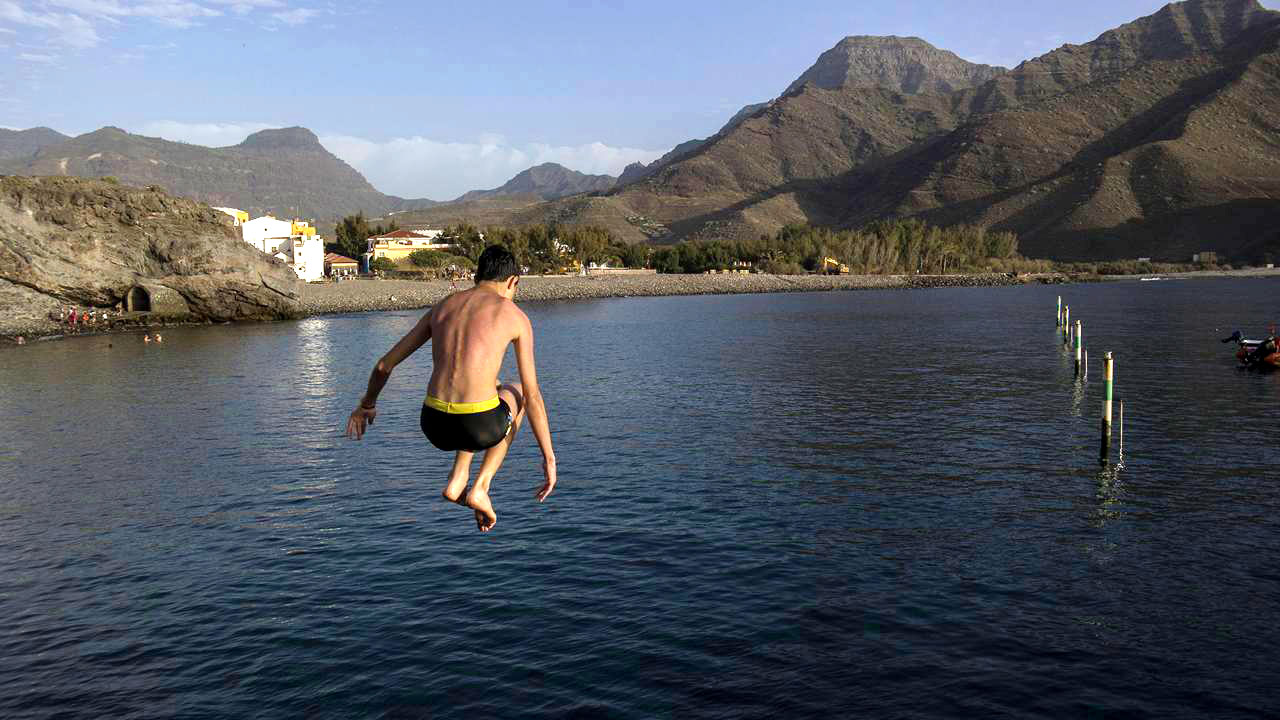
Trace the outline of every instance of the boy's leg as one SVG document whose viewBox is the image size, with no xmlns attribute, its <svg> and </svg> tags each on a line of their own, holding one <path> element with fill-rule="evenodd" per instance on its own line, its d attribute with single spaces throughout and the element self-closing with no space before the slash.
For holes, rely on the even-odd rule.
<svg viewBox="0 0 1280 720">
<path fill-rule="evenodd" d="M 499 386 L 499 396 L 506 402 L 512 413 L 512 426 L 506 437 L 496 445 L 486 450 L 474 487 L 466 498 L 466 504 L 475 509 L 479 528 L 486 532 L 494 527 L 497 518 L 492 506 L 488 493 L 491 481 L 500 467 L 521 425 L 525 412 L 522 388 L 519 383 L 512 383 Z"/>
<path fill-rule="evenodd" d="M 442 496 L 448 501 L 465 506 L 465 491 L 469 478 L 469 472 L 474 453 L 467 451 L 457 451 L 454 464 L 449 476 L 446 486 L 442 492 Z"/>
</svg>

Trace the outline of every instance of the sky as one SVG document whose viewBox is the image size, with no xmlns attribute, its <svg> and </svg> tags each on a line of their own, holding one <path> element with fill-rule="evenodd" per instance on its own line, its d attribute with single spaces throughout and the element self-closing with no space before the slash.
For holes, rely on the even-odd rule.
<svg viewBox="0 0 1280 720">
<path fill-rule="evenodd" d="M 1010 67 L 1068 43 L 1085 43 L 1108 29 L 1156 11 L 1164 3 L 1147 0 L 913 0 L 675 1 L 459 2 L 270 0 L 0 0 L 0 107 L 0 126 L 17 129 L 44 125 L 73 136 L 111 124 L 135 133 L 212 146 L 234 145 L 259 129 L 300 125 L 314 130 L 326 148 L 359 170 L 382 192 L 413 198 L 451 199 L 469 190 L 499 186 L 516 173 L 540 162 L 556 162 L 581 172 L 617 174 L 630 162 L 649 162 L 684 140 L 711 135 L 741 106 L 774 98 L 823 53 L 846 35 L 915 35 L 971 61 Z M 1280 9 L 1280 0 L 1262 3 Z"/>
</svg>

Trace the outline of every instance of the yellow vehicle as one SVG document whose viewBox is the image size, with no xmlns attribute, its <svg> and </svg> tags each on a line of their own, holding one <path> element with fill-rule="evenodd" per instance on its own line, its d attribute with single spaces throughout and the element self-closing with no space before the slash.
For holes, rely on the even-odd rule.
<svg viewBox="0 0 1280 720">
<path fill-rule="evenodd" d="M 829 257 L 825 257 L 822 262 L 820 274 L 835 275 L 846 275 L 850 274 L 850 269 L 848 265 L 844 264 L 833 258 Z"/>
</svg>

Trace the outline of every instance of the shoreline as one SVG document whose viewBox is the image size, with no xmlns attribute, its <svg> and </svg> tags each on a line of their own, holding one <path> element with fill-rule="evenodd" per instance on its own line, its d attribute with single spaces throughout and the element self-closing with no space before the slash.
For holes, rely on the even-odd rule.
<svg viewBox="0 0 1280 720">
<path fill-rule="evenodd" d="M 918 289 L 952 287 L 989 287 L 1018 286 L 1035 282 L 1050 283 L 1074 282 L 1064 275 L 1011 277 L 1005 274 L 915 276 L 899 275 L 732 275 L 655 274 L 650 275 L 556 276 L 528 276 L 521 279 L 517 302 L 555 301 L 633 297 L 660 297 L 690 295 L 844 291 L 878 289 Z M 314 284 L 303 287 L 302 299 L 305 315 L 414 309 L 430 306 L 450 294 L 450 282 L 443 280 L 426 281 L 359 279 L 335 284 Z M 465 289 L 470 284 L 459 284 L 458 289 Z"/>
<path fill-rule="evenodd" d="M 883 289 L 918 289 L 971 287 L 1012 287 L 1033 284 L 1073 284 L 1091 282 L 1139 281 L 1144 278 L 1179 280 L 1203 278 L 1267 278 L 1280 276 L 1280 269 L 1253 268 L 1241 270 L 1212 270 L 1146 275 L 1099 276 L 1052 273 L 1013 276 L 1003 273 L 941 275 L 697 275 L 675 274 L 576 276 L 529 276 L 522 278 L 517 302 L 532 302 L 637 297 L 663 297 L 691 295 L 853 291 Z M 448 280 L 385 280 L 364 278 L 335 283 L 306 284 L 301 287 L 301 318 L 319 315 L 420 309 L 437 303 L 452 292 Z M 213 323 L 173 318 L 154 322 L 132 322 L 124 326 L 65 335 L 61 326 L 0 332 L 0 344 L 16 345 L 16 336 L 23 335 L 28 343 L 59 339 L 144 332 L 163 327 L 193 326 Z M 470 284 L 460 283 L 457 289 L 465 289 Z"/>
</svg>

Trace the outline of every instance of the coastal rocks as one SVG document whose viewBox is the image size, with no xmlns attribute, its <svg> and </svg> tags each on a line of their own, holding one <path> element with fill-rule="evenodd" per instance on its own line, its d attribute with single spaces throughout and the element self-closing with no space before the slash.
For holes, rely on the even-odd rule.
<svg viewBox="0 0 1280 720">
<path fill-rule="evenodd" d="M 108 181 L 61 177 L 0 177 L 0 334 L 55 332 L 61 306 L 111 308 L 118 305 L 164 320 L 213 321 L 285 319 L 301 315 L 300 283 L 289 267 L 243 243 L 221 214 L 193 201 L 172 197 L 157 189 L 130 188 Z"/>
</svg>

